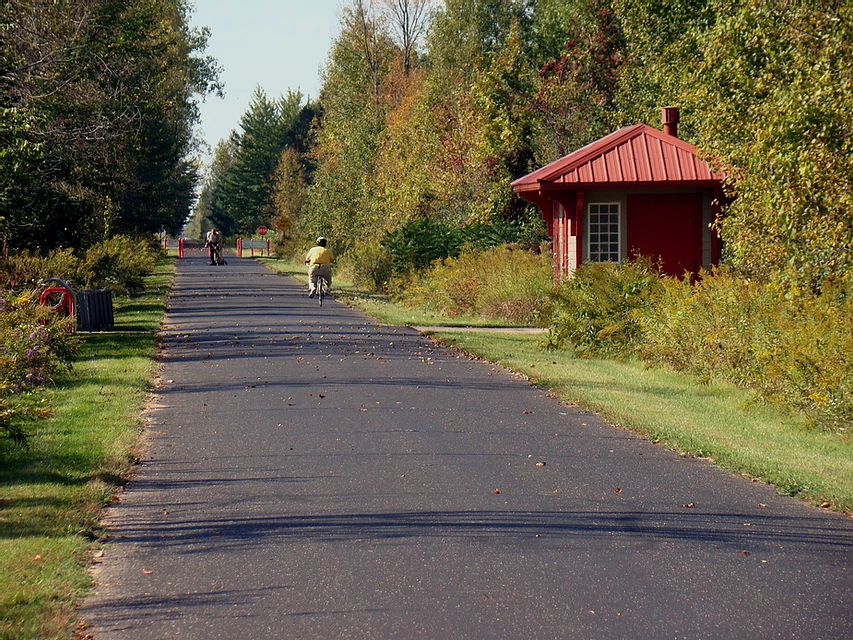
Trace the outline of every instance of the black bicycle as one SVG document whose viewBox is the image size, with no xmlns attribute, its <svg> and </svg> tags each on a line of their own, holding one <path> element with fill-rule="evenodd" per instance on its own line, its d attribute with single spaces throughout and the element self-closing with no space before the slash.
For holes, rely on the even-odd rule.
<svg viewBox="0 0 853 640">
<path fill-rule="evenodd" d="M 324 297 L 329 294 L 329 286 L 327 280 L 322 276 L 318 276 L 316 282 L 316 291 L 318 299 L 319 306 L 323 307 Z"/>
</svg>

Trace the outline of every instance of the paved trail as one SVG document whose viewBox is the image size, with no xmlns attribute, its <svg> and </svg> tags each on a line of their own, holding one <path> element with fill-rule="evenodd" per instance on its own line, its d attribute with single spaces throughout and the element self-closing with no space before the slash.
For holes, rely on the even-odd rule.
<svg viewBox="0 0 853 640">
<path fill-rule="evenodd" d="M 412 330 L 382 326 L 332 300 L 321 310 L 294 281 L 275 276 L 253 261 L 233 259 L 227 267 L 208 267 L 202 257 L 180 260 L 165 335 L 163 385 L 151 417 L 151 446 L 127 494 L 111 514 L 113 540 L 99 571 L 100 586 L 80 611 L 96 640 L 303 638 L 317 639 L 764 638 L 853 638 L 853 522 L 777 495 L 769 488 L 718 472 L 701 461 L 681 458 L 561 404 L 515 376 L 431 344 Z"/>
</svg>

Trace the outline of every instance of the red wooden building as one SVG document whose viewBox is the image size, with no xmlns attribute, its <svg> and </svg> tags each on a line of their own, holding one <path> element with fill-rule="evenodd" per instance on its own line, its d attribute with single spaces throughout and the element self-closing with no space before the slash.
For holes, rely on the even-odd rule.
<svg viewBox="0 0 853 640">
<path fill-rule="evenodd" d="M 723 176 L 712 171 L 708 164 L 698 157 L 696 148 L 677 137 L 678 109 L 668 107 L 663 109 L 664 132 L 643 124 L 623 128 L 513 182 L 513 191 L 540 209 L 553 239 L 554 274 L 557 279 L 570 275 L 583 262 L 619 261 L 642 254 L 659 263 L 664 274 L 682 278 L 687 271 L 695 275 L 702 268 L 708 269 L 718 261 L 720 250 L 717 234 L 710 227 L 718 212 Z"/>
</svg>

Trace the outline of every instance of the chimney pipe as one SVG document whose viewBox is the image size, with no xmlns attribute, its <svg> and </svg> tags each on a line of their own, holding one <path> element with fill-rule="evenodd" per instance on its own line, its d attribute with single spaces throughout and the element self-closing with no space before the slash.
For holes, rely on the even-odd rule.
<svg viewBox="0 0 853 640">
<path fill-rule="evenodd" d="M 677 138 L 677 133 L 679 118 L 679 111 L 677 107 L 662 107 L 662 121 L 664 129 L 664 133 Z"/>
</svg>

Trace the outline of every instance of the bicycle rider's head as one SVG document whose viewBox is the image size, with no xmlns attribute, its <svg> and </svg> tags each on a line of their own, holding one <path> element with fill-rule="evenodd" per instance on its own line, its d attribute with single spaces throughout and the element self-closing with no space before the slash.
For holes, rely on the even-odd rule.
<svg viewBox="0 0 853 640">
<path fill-rule="evenodd" d="M 317 238 L 316 242 L 318 246 L 325 247 L 327 244 L 327 240 L 325 237 L 321 236 Z"/>
</svg>

